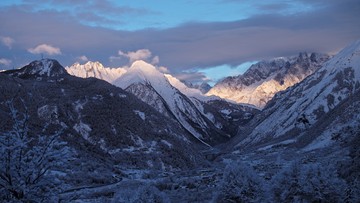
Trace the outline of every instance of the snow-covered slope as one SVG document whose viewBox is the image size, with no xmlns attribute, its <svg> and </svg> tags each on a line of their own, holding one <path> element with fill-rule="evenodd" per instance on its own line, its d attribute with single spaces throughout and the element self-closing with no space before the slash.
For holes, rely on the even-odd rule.
<svg viewBox="0 0 360 203">
<path fill-rule="evenodd" d="M 313 74 L 298 84 L 286 90 L 275 95 L 265 108 L 261 114 L 254 118 L 249 133 L 249 129 L 240 132 L 238 139 L 240 143 L 238 146 L 256 145 L 262 143 L 276 142 L 287 139 L 291 139 L 295 142 L 302 136 L 310 132 L 315 132 L 311 128 L 316 128 L 319 124 L 320 120 L 324 121 L 335 108 L 343 101 L 354 96 L 360 90 L 360 40 L 343 49 L 343 50 L 327 62 Z M 309 142 L 321 134 L 320 132 L 311 134 L 312 138 L 306 142 Z"/>
<path fill-rule="evenodd" d="M 285 89 L 301 81 L 309 75 L 315 72 L 330 56 L 314 53 L 310 54 L 304 53 L 300 53 L 299 56 L 287 58 L 279 58 L 268 61 L 263 61 L 253 65 L 242 75 L 232 77 L 228 77 L 216 84 L 206 95 L 214 95 L 241 103 L 245 103 L 252 104 L 262 109 L 266 104 L 276 93 Z"/>
<path fill-rule="evenodd" d="M 216 128 L 212 122 L 205 116 L 201 113 L 191 100 L 178 90 L 171 85 L 168 78 L 174 83 L 175 79 L 169 76 L 166 76 L 158 71 L 154 66 L 143 61 L 135 61 L 125 74 L 113 82 L 113 84 L 126 90 L 134 94 L 139 98 L 153 107 L 168 117 L 176 119 L 181 125 L 195 137 L 202 142 L 206 144 L 213 144 L 225 138 L 225 133 Z M 201 92 L 190 90 L 188 87 L 187 92 L 194 91 L 191 93 L 201 95 Z M 184 88 L 181 90 L 185 91 L 186 86 L 182 84 Z"/>
<path fill-rule="evenodd" d="M 93 62 L 89 61 L 88 63 L 82 64 L 76 63 L 69 67 L 65 67 L 66 71 L 70 74 L 75 76 L 84 78 L 93 77 L 104 80 L 110 83 L 111 83 L 122 75 L 126 72 L 126 68 L 107 68 L 103 66 L 100 62 Z"/>
<path fill-rule="evenodd" d="M 221 113 L 224 109 L 218 108 L 224 106 L 218 103 L 228 103 L 216 96 L 205 96 L 198 90 L 187 86 L 182 82 L 169 74 L 164 74 L 158 71 L 157 68 L 143 61 L 135 61 L 130 68 L 105 68 L 98 62 L 89 62 L 83 65 L 77 63 L 65 69 L 72 75 L 85 78 L 90 77 L 95 77 L 107 81 L 132 93 L 164 115 L 179 122 L 183 127 L 198 139 L 204 142 L 214 144 L 221 142 L 236 134 L 235 126 L 242 115 L 238 115 L 240 111 L 252 114 L 258 113 L 253 108 L 235 104 L 231 105 L 227 105 L 227 110 L 235 113 L 227 115 Z M 228 115 L 235 115 L 236 122 L 226 122 L 234 118 Z"/>
</svg>

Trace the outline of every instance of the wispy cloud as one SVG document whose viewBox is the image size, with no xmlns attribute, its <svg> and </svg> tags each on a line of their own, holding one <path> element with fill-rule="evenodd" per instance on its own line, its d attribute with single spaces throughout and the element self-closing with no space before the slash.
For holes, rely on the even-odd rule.
<svg viewBox="0 0 360 203">
<path fill-rule="evenodd" d="M 120 50 L 118 51 L 118 55 L 121 56 L 128 58 L 130 62 L 131 63 L 137 60 L 146 60 L 150 58 L 152 54 L 148 49 L 142 49 L 132 52 L 133 51 L 125 52 L 124 52 Z"/>
<path fill-rule="evenodd" d="M 120 60 L 120 59 L 124 58 L 128 59 L 129 62 L 127 63 L 131 64 L 135 61 L 139 60 L 143 60 L 155 65 L 159 63 L 159 56 L 156 56 L 152 57 L 152 53 L 150 50 L 146 49 L 141 49 L 134 51 L 130 51 L 126 52 L 119 50 L 117 56 L 111 56 L 109 57 L 110 61 Z"/>
<path fill-rule="evenodd" d="M 86 62 L 90 60 L 86 57 L 88 56 L 83 55 L 82 56 L 76 57 L 76 60 L 80 62 Z"/>
<path fill-rule="evenodd" d="M 184 72 L 182 73 L 174 74 L 175 77 L 182 81 L 189 81 L 193 83 L 211 82 L 211 78 L 210 80 L 204 73 L 200 72 Z"/>
<path fill-rule="evenodd" d="M 0 64 L 3 65 L 8 66 L 13 62 L 11 60 L 3 58 L 0 58 Z"/>
<path fill-rule="evenodd" d="M 82 1 L 76 0 L 72 1 L 68 0 L 40 0 L 36 1 L 28 0 L 26 1 L 20 2 L 14 7 L 32 13 L 48 13 L 55 12 L 62 13 L 66 16 L 72 18 L 77 21 L 84 25 L 96 27 L 108 28 L 113 29 L 118 29 L 123 25 L 131 23 L 131 21 L 129 21 L 129 17 L 153 15 L 157 13 L 145 8 L 134 7 L 124 6 L 119 6 L 117 1 L 105 0 L 100 0 Z"/>
<path fill-rule="evenodd" d="M 33 54 L 44 54 L 53 55 L 57 55 L 61 54 L 61 52 L 60 48 L 55 47 L 51 45 L 45 44 L 41 44 L 39 45 L 34 48 L 29 48 L 28 51 Z"/>
<path fill-rule="evenodd" d="M 8 37 L 0 36 L 0 40 L 2 44 L 6 46 L 10 49 L 11 49 L 13 44 L 15 41 L 15 40 L 10 37 Z"/>
</svg>

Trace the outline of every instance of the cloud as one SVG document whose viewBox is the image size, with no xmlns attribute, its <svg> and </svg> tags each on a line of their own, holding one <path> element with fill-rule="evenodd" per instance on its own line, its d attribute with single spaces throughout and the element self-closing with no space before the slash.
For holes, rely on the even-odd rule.
<svg viewBox="0 0 360 203">
<path fill-rule="evenodd" d="M 209 82 L 211 81 L 204 73 L 200 72 L 184 72 L 182 73 L 174 74 L 174 76 L 178 79 L 182 81 L 185 81 L 190 82 L 195 84 L 196 83 Z"/>
<path fill-rule="evenodd" d="M 27 11 L 35 14 L 40 12 L 45 13 L 63 13 L 63 16 L 69 17 L 74 19 L 82 24 L 95 27 L 110 28 L 117 28 L 124 25 L 129 25 L 133 22 L 130 20 L 123 20 L 126 19 L 136 19 L 133 17 L 142 16 L 147 16 L 157 14 L 157 13 L 150 10 L 144 8 L 140 8 L 125 6 L 119 6 L 118 2 L 110 0 L 94 0 L 88 1 L 72 0 L 42 0 L 38 1 L 28 0 L 29 1 L 19 2 L 16 6 L 12 6 L 22 10 Z"/>
<path fill-rule="evenodd" d="M 12 62 L 11 60 L 3 58 L 0 58 L 0 64 L 5 66 L 9 66 Z"/>
<path fill-rule="evenodd" d="M 298 2 L 308 5 L 313 9 L 306 12 L 300 12 L 295 15 L 287 13 L 271 12 L 273 10 L 287 10 L 279 5 L 266 5 L 259 8 L 270 11 L 245 19 L 229 22 L 191 22 L 167 29 L 151 29 L 132 31 L 106 29 L 92 26 L 86 26 L 77 19 L 75 15 L 69 15 L 69 12 L 53 11 L 40 11 L 35 13 L 16 7 L 2 9 L 0 13 L 0 22 L 1 32 L 7 31 L 3 35 L 10 36 L 16 40 L 16 44 L 9 55 L 8 47 L 0 46 L 0 53 L 6 53 L 0 57 L 9 58 L 13 55 L 20 57 L 12 62 L 24 64 L 34 59 L 23 51 L 35 44 L 41 44 L 45 42 L 56 42 L 61 44 L 61 49 L 69 55 L 59 55 L 58 60 L 65 65 L 72 65 L 74 57 L 68 57 L 85 55 L 89 58 L 100 61 L 106 66 L 117 67 L 121 64 L 126 63 L 130 60 L 130 53 L 123 50 L 131 50 L 136 55 L 134 50 L 145 48 L 152 54 L 147 58 L 143 55 L 150 63 L 156 54 L 162 61 L 157 65 L 167 67 L 172 74 L 178 74 L 196 69 L 200 72 L 205 69 L 226 64 L 234 67 L 248 61 L 256 61 L 275 57 L 295 55 L 302 51 L 330 52 L 337 51 L 353 41 L 360 38 L 360 5 L 358 0 L 320 0 L 316 1 L 304 0 L 295 0 L 291 2 Z M 73 8 L 82 10 L 81 1 L 77 0 Z M 120 46 L 123 55 L 117 54 Z M 205 78 L 200 73 L 197 78 Z M 65 0 L 71 6 L 71 0 Z M 230 0 L 234 2 L 243 2 L 238 0 Z M 132 61 L 136 57 L 132 56 Z"/>
<path fill-rule="evenodd" d="M 90 60 L 84 55 L 80 56 L 75 59 L 82 62 L 86 62 Z"/>
<path fill-rule="evenodd" d="M 39 45 L 34 48 L 29 48 L 28 51 L 33 54 L 44 54 L 53 55 L 57 55 L 61 54 L 61 52 L 60 48 L 55 47 L 47 44 L 41 44 Z"/>
<path fill-rule="evenodd" d="M 148 62 L 154 65 L 158 64 L 160 60 L 159 57 L 159 56 L 152 57 L 152 53 L 150 50 L 146 49 L 140 49 L 136 51 L 132 51 L 124 52 L 120 50 L 118 52 L 118 56 L 110 56 L 109 59 L 112 62 L 116 60 L 121 60 L 122 58 L 126 58 L 129 60 L 129 64 L 131 64 L 135 61 L 139 60 L 143 60 Z"/>
<path fill-rule="evenodd" d="M 163 73 L 168 73 L 166 74 L 170 73 L 169 69 L 167 67 L 161 66 L 156 68 L 158 69 L 158 70 Z"/>
<path fill-rule="evenodd" d="M 154 56 L 151 62 L 151 64 L 156 65 L 157 63 L 158 65 L 160 61 L 159 56 L 155 56 L 155 58 Z"/>
<path fill-rule="evenodd" d="M 10 37 L 8 37 L 0 36 L 0 40 L 2 43 L 3 44 L 9 48 L 10 49 L 11 49 L 13 44 L 15 41 L 15 40 Z"/>
<path fill-rule="evenodd" d="M 118 55 L 121 56 L 128 58 L 130 62 L 131 63 L 137 60 L 146 60 L 150 58 L 152 54 L 148 49 L 141 49 L 134 52 L 126 52 L 126 53 L 121 51 L 121 50 L 118 51 Z"/>
</svg>

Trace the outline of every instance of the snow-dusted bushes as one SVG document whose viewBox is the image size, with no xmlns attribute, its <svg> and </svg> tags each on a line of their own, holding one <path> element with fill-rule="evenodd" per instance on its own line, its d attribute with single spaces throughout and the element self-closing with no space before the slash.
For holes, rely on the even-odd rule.
<svg viewBox="0 0 360 203">
<path fill-rule="evenodd" d="M 266 189 L 265 182 L 256 174 L 252 168 L 245 163 L 239 162 L 235 162 L 228 165 L 225 169 L 222 182 L 220 184 L 220 188 L 218 194 L 214 197 L 214 202 L 262 202 L 266 196 Z"/>
<path fill-rule="evenodd" d="M 343 202 L 343 196 L 346 186 L 344 181 L 338 177 L 336 168 L 330 165 L 331 164 L 324 166 L 319 163 L 304 164 L 298 161 L 296 161 L 283 168 L 271 181 L 273 200 L 275 202 Z"/>
<path fill-rule="evenodd" d="M 0 198 L 4 201 L 21 201 L 30 202 L 53 201 L 52 198 L 56 192 L 56 179 L 52 174 L 54 169 L 66 159 L 66 143 L 59 141 L 59 137 L 62 131 L 57 131 L 50 135 L 35 135 L 30 133 L 28 122 L 29 118 L 26 106 L 23 107 L 25 113 L 19 112 L 14 106 L 14 99 L 5 103 L 10 111 L 12 126 L 10 130 L 1 129 L 0 136 Z M 22 99 L 19 103 L 23 104 Z"/>
<path fill-rule="evenodd" d="M 166 194 L 154 186 L 150 184 L 145 184 L 145 185 L 136 189 L 130 189 L 122 188 L 118 190 L 114 197 L 112 202 L 117 203 L 117 202 L 138 203 L 154 203 L 152 202 L 161 203 L 165 203 L 170 202 L 170 200 Z"/>
</svg>

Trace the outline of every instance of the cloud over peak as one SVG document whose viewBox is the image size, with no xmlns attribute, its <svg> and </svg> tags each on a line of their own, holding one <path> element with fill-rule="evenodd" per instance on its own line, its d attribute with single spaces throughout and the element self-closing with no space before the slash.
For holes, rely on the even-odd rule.
<svg viewBox="0 0 360 203">
<path fill-rule="evenodd" d="M 89 61 L 88 57 L 84 55 L 78 57 L 76 57 L 76 60 L 83 62 L 85 62 Z"/>
<path fill-rule="evenodd" d="M 61 54 L 61 52 L 60 48 L 55 47 L 51 45 L 45 44 L 41 44 L 39 45 L 34 48 L 29 48 L 28 51 L 29 52 L 33 54 L 44 54 L 53 55 L 57 55 Z"/>
<path fill-rule="evenodd" d="M 130 65 L 131 64 L 138 60 L 143 60 L 152 64 L 155 65 L 159 63 L 159 56 L 156 56 L 152 57 L 152 53 L 150 50 L 146 49 L 141 49 L 134 51 L 130 51 L 126 52 L 119 50 L 118 52 L 118 56 L 110 56 L 110 61 L 118 60 L 119 59 L 124 58 L 128 59 Z"/>
</svg>

